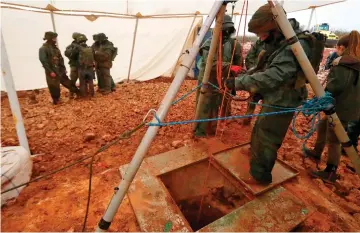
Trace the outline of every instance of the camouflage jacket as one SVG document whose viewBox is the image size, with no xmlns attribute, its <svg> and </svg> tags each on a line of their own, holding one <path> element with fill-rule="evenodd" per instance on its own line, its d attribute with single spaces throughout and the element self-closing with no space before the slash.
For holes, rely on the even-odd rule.
<svg viewBox="0 0 360 233">
<path fill-rule="evenodd" d="M 354 57 L 347 55 L 340 58 L 339 64 L 332 67 L 329 73 L 326 88 L 325 90 L 331 92 L 336 101 L 336 111 L 340 119 L 344 121 L 357 121 L 360 117 L 360 60 Z"/>
<path fill-rule="evenodd" d="M 301 68 L 289 45 L 283 46 L 285 42 L 283 41 L 277 45 L 275 52 L 273 52 L 268 60 L 264 71 L 251 74 L 243 74 L 235 79 L 235 86 L 237 90 L 246 90 L 252 93 L 258 93 L 262 95 L 264 99 L 263 100 L 265 104 L 275 105 L 285 107 L 296 107 L 302 104 L 302 102 L 307 98 L 307 91 L 305 83 L 299 87 L 295 87 L 299 78 L 299 75 Z M 306 54 L 309 56 L 311 51 L 308 43 L 303 40 L 299 40 Z"/>
<path fill-rule="evenodd" d="M 71 67 L 75 66 L 76 68 L 79 64 L 78 65 L 79 49 L 79 43 L 78 43 L 74 40 L 66 49 L 64 54 L 69 60 L 69 64 Z"/>
<path fill-rule="evenodd" d="M 107 40 L 101 43 L 97 42 L 95 43 L 91 46 L 93 49 L 95 53 L 95 55 L 96 67 L 101 68 L 111 68 L 112 66 L 112 58 L 115 48 L 112 42 L 111 42 Z"/>
<path fill-rule="evenodd" d="M 222 61 L 223 67 L 229 64 L 230 64 L 231 59 L 235 41 L 235 39 L 231 38 L 222 41 Z M 204 73 L 211 42 L 212 38 L 208 38 L 201 47 L 199 51 L 202 57 L 202 62 L 200 72 L 198 77 L 199 81 L 202 81 Z M 237 41 L 233 60 L 232 65 L 242 65 L 241 46 Z M 218 57 L 217 52 L 214 57 L 214 61 L 212 70 L 210 76 L 209 81 L 213 84 L 217 85 L 216 73 L 217 55 Z"/>
<path fill-rule="evenodd" d="M 42 47 L 39 50 L 39 59 L 47 74 L 49 74 L 52 72 L 58 73 L 61 72 L 66 71 L 66 68 L 64 64 L 64 60 L 62 56 L 60 51 L 56 45 L 53 45 L 48 43 L 44 43 Z"/>
<path fill-rule="evenodd" d="M 258 57 L 260 53 L 264 48 L 265 47 L 264 44 L 266 44 L 259 39 L 251 46 L 251 48 L 248 53 L 245 59 L 245 63 L 246 67 L 248 70 L 256 66 L 258 62 Z"/>
</svg>

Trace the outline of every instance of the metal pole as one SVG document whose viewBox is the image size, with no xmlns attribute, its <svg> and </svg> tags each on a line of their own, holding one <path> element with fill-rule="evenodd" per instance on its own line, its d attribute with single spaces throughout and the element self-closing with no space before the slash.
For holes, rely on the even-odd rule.
<svg viewBox="0 0 360 233">
<path fill-rule="evenodd" d="M 308 24 L 307 29 L 308 30 L 310 30 L 310 26 L 312 21 L 313 15 L 316 8 L 314 6 L 311 11 L 311 12 Z"/>
<path fill-rule="evenodd" d="M 13 117 L 16 126 L 16 130 L 20 145 L 26 149 L 30 155 L 30 151 L 28 142 L 25 129 L 23 120 L 19 103 L 14 83 L 10 65 L 4 40 L 2 32 L 1 33 L 1 59 L 2 75 L 5 85 Z"/>
<path fill-rule="evenodd" d="M 53 11 L 51 11 L 50 16 L 51 14 L 51 18 L 53 29 L 53 30 L 56 34 L 56 28 L 54 16 Z M 59 47 L 58 38 L 56 39 L 57 43 L 58 48 Z"/>
<path fill-rule="evenodd" d="M 174 67 L 171 73 L 171 77 L 173 77 L 173 75 L 177 66 L 177 62 L 178 63 L 180 59 L 184 49 L 186 45 L 186 43 L 189 37 L 194 24 L 195 20 L 197 16 L 197 14 L 195 14 L 195 15 L 192 22 L 187 34 L 187 36 L 185 40 L 179 55 Z"/>
<path fill-rule="evenodd" d="M 203 84 L 201 88 L 199 97 L 198 102 L 196 108 L 195 119 L 199 119 L 200 110 L 200 106 L 203 104 L 205 96 L 203 93 L 207 92 L 208 83 L 213 64 L 215 53 L 216 55 L 217 48 L 219 41 L 219 36 L 222 29 L 223 20 L 226 8 L 226 5 L 223 5 L 220 9 L 216 17 L 216 22 L 211 41 L 211 43 L 208 55 L 202 83 Z M 198 124 L 194 123 L 194 128 L 195 130 Z"/>
<path fill-rule="evenodd" d="M 272 11 L 277 22 L 287 40 L 291 41 L 290 46 L 309 82 L 317 97 L 321 97 L 325 95 L 325 92 L 318 79 L 313 68 L 308 59 L 300 43 L 297 38 L 295 33 L 292 27 L 287 19 L 282 7 L 278 4 L 276 0 L 267 0 L 272 7 Z M 360 157 L 356 152 L 336 113 L 326 116 L 331 120 L 334 127 L 334 131 L 337 137 L 341 143 L 347 154 L 351 160 L 357 173 L 360 174 Z"/>
<path fill-rule="evenodd" d="M 110 202 L 104 215 L 100 221 L 96 230 L 97 231 L 106 231 L 109 227 L 122 201 L 144 158 L 148 150 L 158 131 L 159 127 L 149 127 L 140 144 L 120 183 L 115 192 Z M 175 98 L 195 58 L 198 53 L 200 45 L 206 33 L 210 27 L 216 15 L 223 3 L 222 1 L 216 1 L 213 6 L 206 20 L 193 44 L 193 46 L 185 56 L 180 67 L 159 108 L 157 112 L 157 116 L 161 121 L 165 118 L 174 98 Z M 156 123 L 158 121 L 154 118 L 152 122 Z"/>
<path fill-rule="evenodd" d="M 130 78 L 131 67 L 132 67 L 133 56 L 135 45 L 136 38 L 138 25 L 139 16 L 138 18 L 137 16 L 136 21 L 134 32 L 132 47 L 130 61 L 128 72 L 128 77 L 127 81 L 129 82 Z"/>
</svg>

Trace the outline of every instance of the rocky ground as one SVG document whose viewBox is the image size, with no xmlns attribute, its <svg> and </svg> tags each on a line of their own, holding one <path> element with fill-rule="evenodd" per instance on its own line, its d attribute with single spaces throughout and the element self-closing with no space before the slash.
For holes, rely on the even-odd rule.
<svg viewBox="0 0 360 233">
<path fill-rule="evenodd" d="M 171 79 L 159 78 L 148 82 L 117 84 L 117 91 L 107 96 L 96 94 L 95 98 L 88 100 L 68 100 L 67 90 L 62 90 L 63 104 L 56 106 L 51 105 L 48 90 L 40 90 L 36 97 L 36 104 L 25 95 L 19 99 L 31 150 L 34 156 L 33 178 L 51 171 L 90 154 L 126 130 L 131 129 L 140 123 L 149 109 L 157 108 L 171 82 Z M 31 184 L 22 191 L 18 199 L 3 206 L 1 210 L 2 221 L 1 226 L 3 231 L 81 231 L 86 205 L 88 184 L 89 160 L 50 177 Z M 279 153 L 279 157 L 300 171 L 301 175 L 284 186 L 301 199 L 312 209 L 314 213 L 295 231 L 360 231 L 360 177 L 353 172 L 348 157 L 342 157 L 339 171 L 340 179 L 335 186 L 330 186 L 317 179 L 310 178 L 305 170 L 315 167 L 315 163 L 309 159 L 304 159 L 301 150 L 303 141 L 296 138 L 290 129 Z M 86 231 L 93 231 L 98 221 L 104 212 L 113 193 L 113 189 L 120 181 L 119 166 L 129 163 L 147 128 L 142 128 L 130 138 L 122 141 L 101 153 L 95 158 L 91 203 Z M 162 127 L 146 156 L 151 156 L 197 142 L 192 136 L 192 125 Z M 14 124 L 7 97 L 1 99 L 1 146 L 18 145 Z M 140 231 L 129 201 L 125 198 L 111 227 L 111 231 Z M 224 134 L 218 139 L 230 145 L 248 141 L 250 137 L 251 128 L 240 125 L 238 121 L 227 122 Z M 193 119 L 195 98 L 193 94 L 170 109 L 166 121 Z M 232 115 L 245 114 L 246 102 L 233 102 Z M 178 97 L 195 87 L 196 81 L 187 79 L 182 86 Z M 305 134 L 309 126 L 307 119 L 301 117 L 297 123 L 297 130 Z M 322 162 L 320 166 L 324 168 L 327 155 L 325 150 Z M 308 142 L 308 146 L 313 146 L 315 135 Z M 318 77 L 323 80 L 327 73 L 321 72 Z"/>
</svg>

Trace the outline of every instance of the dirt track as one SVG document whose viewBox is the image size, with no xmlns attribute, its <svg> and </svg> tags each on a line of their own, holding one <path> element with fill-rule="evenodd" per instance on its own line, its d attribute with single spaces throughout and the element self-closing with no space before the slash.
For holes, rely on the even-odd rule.
<svg viewBox="0 0 360 233">
<path fill-rule="evenodd" d="M 117 91 L 107 96 L 96 95 L 93 100 L 69 100 L 65 96 L 67 91 L 63 90 L 64 103 L 58 106 L 51 106 L 48 90 L 41 90 L 37 96 L 38 104 L 30 104 L 28 98 L 19 98 L 31 149 L 33 154 L 40 154 L 34 158 L 33 177 L 39 176 L 89 154 L 124 131 L 135 127 L 142 119 L 149 109 L 157 107 L 170 84 L 168 79 L 161 78 L 152 81 L 117 85 Z M 81 231 L 86 204 L 88 181 L 88 161 L 49 178 L 32 184 L 25 188 L 18 199 L 2 207 L 2 231 Z M 341 179 L 336 187 L 328 186 L 318 179 L 312 179 L 306 174 L 306 169 L 315 167 L 315 163 L 308 159 L 303 160 L 301 149 L 302 142 L 289 130 L 279 154 L 280 158 L 301 171 L 301 175 L 284 186 L 314 209 L 314 214 L 295 230 L 300 231 L 360 231 L 360 177 L 354 174 L 348 167 L 349 159 L 343 156 L 339 172 Z M 93 189 L 87 231 L 93 231 L 105 209 L 113 193 L 113 188 L 120 182 L 119 166 L 130 161 L 146 129 L 142 128 L 129 139 L 123 141 L 98 155 L 94 164 Z M 195 142 L 191 135 L 192 125 L 163 127 L 159 132 L 147 156 L 150 156 L 173 149 L 179 146 L 191 144 Z M 12 117 L 7 98 L 1 100 L 1 120 L 2 146 L 18 145 Z M 134 214 L 127 198 L 125 198 L 111 227 L 111 231 L 139 231 Z M 228 123 L 226 130 L 221 139 L 230 146 L 249 140 L 252 127 L 242 127 L 236 120 Z M 166 119 L 168 121 L 192 119 L 194 114 L 195 93 L 172 108 Z M 245 114 L 245 103 L 238 102 L 232 105 L 232 115 Z M 194 80 L 187 80 L 183 85 L 179 96 L 187 92 L 197 84 Z M 308 124 L 305 119 L 300 119 L 297 125 L 299 131 L 306 131 Z M 95 139 L 88 142 L 83 141 L 87 133 L 95 133 Z M 325 151 L 321 166 L 324 167 L 327 155 Z M 311 146 L 316 135 L 307 144 Z"/>
</svg>

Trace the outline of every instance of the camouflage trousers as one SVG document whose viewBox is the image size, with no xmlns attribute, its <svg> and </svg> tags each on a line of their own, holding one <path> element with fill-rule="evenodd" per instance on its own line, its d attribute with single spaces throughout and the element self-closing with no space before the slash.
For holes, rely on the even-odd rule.
<svg viewBox="0 0 360 233">
<path fill-rule="evenodd" d="M 108 79 L 110 79 L 110 89 L 113 90 L 114 90 L 116 86 L 115 85 L 114 81 L 110 74 L 110 69 L 108 68 L 98 68 L 97 70 L 96 68 L 96 73 L 98 84 L 98 86 L 99 90 L 103 90 L 108 89 Z"/>
<path fill-rule="evenodd" d="M 56 72 L 57 77 L 53 78 L 51 77 L 49 73 L 46 73 L 46 79 L 49 91 L 54 103 L 58 102 L 60 98 L 60 84 L 61 84 L 65 87 L 71 92 L 78 94 L 79 94 L 79 90 L 68 77 L 65 70 L 60 70 L 62 71 Z"/>
<path fill-rule="evenodd" d="M 71 66 L 70 69 L 70 79 L 75 86 L 76 84 L 76 83 L 78 79 L 79 75 L 79 71 L 78 67 L 74 66 Z"/>
<path fill-rule="evenodd" d="M 223 100 L 223 95 L 217 92 L 208 90 L 210 91 L 203 93 L 204 97 L 203 98 L 203 102 L 201 106 L 199 106 L 199 119 L 206 119 L 215 118 L 219 117 L 219 112 L 221 117 L 230 116 L 231 110 L 231 99 L 225 98 L 224 101 L 223 107 L 221 110 L 222 98 Z M 218 126 L 218 121 L 211 121 L 207 122 L 203 122 L 197 123 L 195 130 L 195 136 L 211 136 L 215 135 L 217 126 Z M 200 95 L 200 90 L 197 94 L 196 108 L 197 110 L 198 99 Z M 222 110 L 222 112 L 219 111 Z"/>
<path fill-rule="evenodd" d="M 86 96 L 90 96 L 93 97 L 94 95 L 94 86 L 93 79 L 95 78 L 95 74 L 92 67 L 88 67 L 90 68 L 80 68 L 79 71 L 80 89 L 81 96 L 86 97 Z"/>
<path fill-rule="evenodd" d="M 271 173 L 275 163 L 277 156 L 277 151 L 281 146 L 293 117 L 293 113 L 289 113 L 287 114 L 283 114 L 268 116 L 259 116 L 256 121 L 252 132 L 251 139 L 251 149 L 250 170 L 250 174 L 257 180 L 261 182 L 272 182 L 272 175 Z M 266 113 L 278 111 L 279 110 L 269 107 L 262 107 L 260 114 L 261 113 Z"/>
<path fill-rule="evenodd" d="M 356 147 L 358 146 L 358 139 L 360 135 L 360 118 L 359 121 L 352 121 L 348 123 L 348 135 L 353 145 Z"/>
<path fill-rule="evenodd" d="M 327 143 L 328 149 L 328 157 L 327 164 L 338 166 L 341 156 L 341 144 L 336 135 L 332 127 L 329 125 L 327 117 L 323 117 L 319 123 L 317 131 L 317 139 L 315 143 L 315 147 L 314 150 L 316 154 L 321 156 L 321 155 Z M 347 122 L 345 121 L 341 121 L 342 124 L 345 129 L 347 128 Z"/>
</svg>

